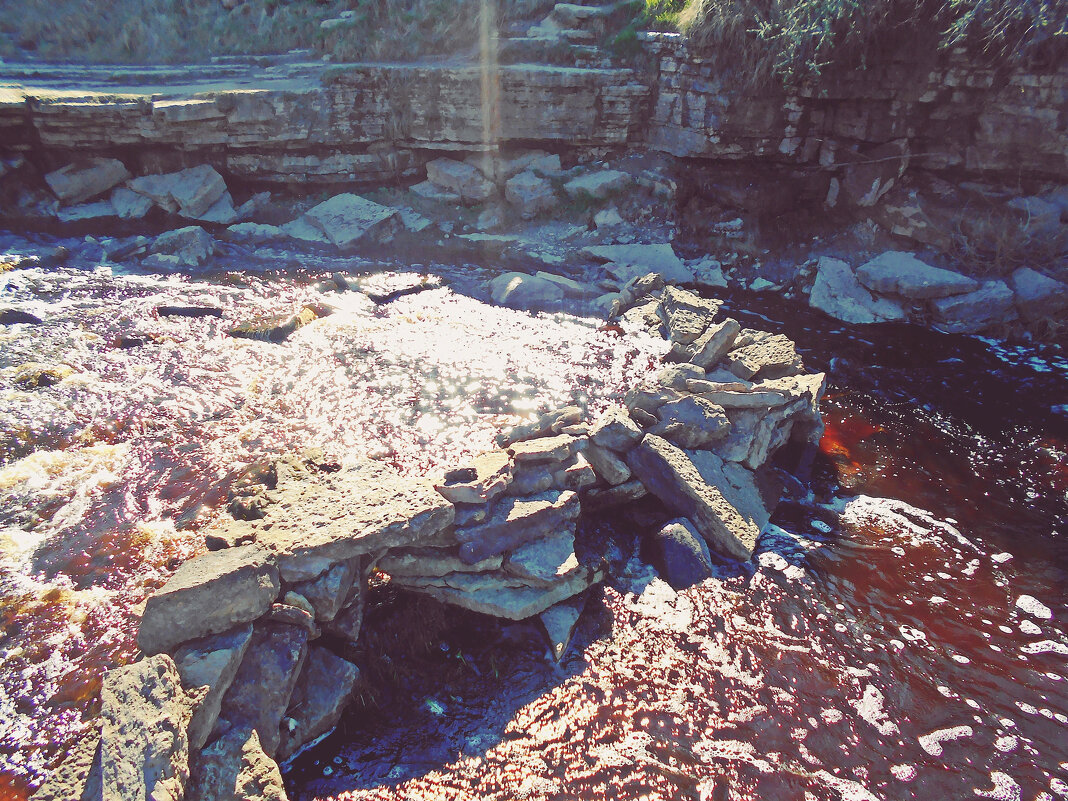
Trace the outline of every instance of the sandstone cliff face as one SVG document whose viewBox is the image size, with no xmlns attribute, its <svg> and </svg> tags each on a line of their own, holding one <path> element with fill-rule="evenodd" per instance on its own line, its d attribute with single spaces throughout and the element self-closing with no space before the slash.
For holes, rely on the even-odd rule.
<svg viewBox="0 0 1068 801">
<path fill-rule="evenodd" d="M 651 67 L 644 71 L 522 64 L 503 66 L 486 73 L 477 65 L 344 65 L 298 75 L 289 80 L 265 79 L 249 88 L 145 87 L 132 92 L 58 91 L 17 84 L 0 91 L 0 128 L 5 152 L 35 152 L 56 164 L 72 156 L 124 154 L 124 161 L 142 172 L 179 168 L 188 152 L 237 177 L 271 183 L 379 182 L 416 174 L 436 150 L 474 151 L 521 140 L 549 149 L 650 148 L 682 157 L 763 161 L 837 169 L 832 194 L 858 206 L 874 205 L 908 166 L 1068 182 L 1068 66 L 1051 67 L 1044 72 L 1001 75 L 969 66 L 959 53 L 934 68 L 920 67 L 904 52 L 897 61 L 859 72 L 830 76 L 817 87 L 748 91 L 743 77 L 724 74 L 691 53 L 677 38 L 652 36 L 644 44 Z"/>
</svg>

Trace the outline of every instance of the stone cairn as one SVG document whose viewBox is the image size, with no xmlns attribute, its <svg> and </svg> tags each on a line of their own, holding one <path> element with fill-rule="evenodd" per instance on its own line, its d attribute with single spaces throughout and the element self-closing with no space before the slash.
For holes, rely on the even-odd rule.
<svg viewBox="0 0 1068 801">
<path fill-rule="evenodd" d="M 372 568 L 387 574 L 396 586 L 482 613 L 518 621 L 539 614 L 548 628 L 554 611 L 604 577 L 604 564 L 583 563 L 574 550 L 578 515 L 618 506 L 652 493 L 680 518 L 667 525 L 683 525 L 722 557 L 747 560 L 783 491 L 767 459 L 791 438 L 815 444 L 823 431 L 818 407 L 825 375 L 805 373 L 793 342 L 784 336 L 744 328 L 720 314 L 720 305 L 648 274 L 627 284 L 611 312 L 622 330 L 655 332 L 671 342 L 662 371 L 588 423 L 579 407 L 567 407 L 498 436 L 499 447 L 432 481 L 401 476 L 385 465 L 367 459 L 344 467 L 311 453 L 254 466 L 232 488 L 228 515 L 205 532 L 209 551 L 188 561 L 147 601 L 138 633 L 141 661 L 109 671 L 103 682 L 100 730 L 82 741 L 34 798 L 281 799 L 285 796 L 278 765 L 335 727 L 358 682 L 359 669 L 323 643 L 358 639 L 368 578 Z"/>
</svg>

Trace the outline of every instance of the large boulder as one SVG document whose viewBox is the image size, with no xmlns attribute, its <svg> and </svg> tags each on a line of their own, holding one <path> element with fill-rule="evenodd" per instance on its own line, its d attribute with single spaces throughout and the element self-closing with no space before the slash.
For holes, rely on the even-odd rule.
<svg viewBox="0 0 1068 801">
<path fill-rule="evenodd" d="M 470 164 L 446 158 L 439 158 L 427 163 L 427 175 L 430 182 L 439 187 L 459 195 L 463 202 L 471 203 L 485 201 L 495 193 L 495 185 L 483 175 L 482 171 Z"/>
<path fill-rule="evenodd" d="M 151 247 L 152 253 L 171 255 L 176 256 L 180 264 L 190 267 L 200 266 L 214 251 L 214 241 L 210 234 L 199 226 L 189 226 L 169 231 L 157 237 Z"/>
<path fill-rule="evenodd" d="M 31 797 L 31 801 L 98 801 L 102 798 L 100 754 L 100 727 L 96 726 L 80 736 L 67 752 L 62 762 L 48 774 L 44 782 Z"/>
<path fill-rule="evenodd" d="M 1015 305 L 1020 317 L 1025 320 L 1030 321 L 1056 317 L 1068 307 L 1068 285 L 1029 268 L 1021 268 L 1012 273 L 1011 282 L 1015 295 Z"/>
<path fill-rule="evenodd" d="M 520 173 L 509 179 L 505 185 L 505 198 L 520 214 L 523 219 L 532 219 L 543 213 L 551 211 L 559 204 L 551 183 L 546 179 L 529 170 Z"/>
<path fill-rule="evenodd" d="M 290 701 L 290 705 L 281 730 L 281 740 L 277 755 L 280 760 L 286 760 L 305 744 L 326 733 L 336 725 L 345 707 L 351 699 L 360 673 L 355 665 L 335 655 L 325 647 L 312 646 Z"/>
<path fill-rule="evenodd" d="M 632 268 L 622 280 L 628 281 L 651 273 L 658 273 L 667 283 L 692 283 L 694 279 L 693 273 L 678 257 L 669 243 L 661 244 L 635 244 L 591 246 L 584 249 L 584 253 L 599 261 L 628 266 Z"/>
<path fill-rule="evenodd" d="M 257 731 L 247 726 L 229 731 L 200 752 L 193 760 L 187 796 L 187 801 L 288 801 L 278 764 L 263 751 Z"/>
<path fill-rule="evenodd" d="M 809 299 L 810 305 L 837 319 L 850 323 L 865 324 L 905 320 L 906 313 L 901 304 L 888 298 L 877 298 L 864 286 L 859 281 L 847 263 L 841 260 L 827 257 L 820 257 L 816 277 Z"/>
<path fill-rule="evenodd" d="M 350 593 L 355 579 L 359 571 L 359 559 L 351 559 L 336 564 L 314 579 L 293 584 L 292 591 L 297 593 L 307 600 L 314 610 L 316 620 L 322 622 L 333 620 L 341 610 Z"/>
<path fill-rule="evenodd" d="M 565 294 L 563 288 L 556 282 L 519 272 L 510 272 L 500 275 L 491 281 L 490 290 L 494 302 L 509 308 L 533 311 L 558 311 L 562 306 Z"/>
<path fill-rule="evenodd" d="M 258 622 L 255 627 L 252 639 L 231 685 L 224 697 L 216 731 L 223 734 L 233 729 L 249 726 L 256 730 L 265 753 L 274 756 L 281 739 L 281 723 L 290 701 L 306 657 L 309 632 L 302 626 L 276 622 Z"/>
<path fill-rule="evenodd" d="M 584 175 L 567 182 L 564 186 L 565 191 L 572 199 L 587 196 L 600 201 L 612 195 L 621 192 L 629 187 L 632 182 L 631 176 L 627 173 L 615 170 L 601 170 Z"/>
<path fill-rule="evenodd" d="M 181 801 L 189 775 L 189 745 L 187 730 L 191 715 L 190 700 L 183 691 L 175 664 L 169 656 L 162 654 L 107 672 L 101 690 L 102 735 L 100 748 L 102 801 L 127 801 L 131 799 L 153 799 Z"/>
<path fill-rule="evenodd" d="M 185 562 L 162 588 L 148 598 L 138 634 L 138 645 L 145 653 L 152 654 L 171 650 L 181 643 L 226 631 L 238 625 L 255 620 L 267 611 L 280 589 L 279 574 L 267 551 L 255 544 L 204 553 Z"/>
<path fill-rule="evenodd" d="M 802 368 L 802 361 L 792 340 L 784 335 L 774 335 L 735 349 L 727 353 L 725 365 L 730 372 L 741 379 L 748 380 L 758 376 L 765 378 L 774 378 L 799 372 Z"/>
<path fill-rule="evenodd" d="M 595 421 L 590 431 L 590 439 L 597 445 L 619 453 L 624 453 L 638 443 L 643 435 L 641 430 L 630 417 L 626 408 L 617 404 L 608 407 Z"/>
<path fill-rule="evenodd" d="M 110 189 L 129 177 L 129 172 L 120 160 L 106 158 L 94 158 L 81 162 L 77 162 L 45 175 L 45 180 L 58 199 L 66 205 L 79 204 Z"/>
<path fill-rule="evenodd" d="M 936 299 L 931 302 L 932 315 L 937 327 L 950 333 L 975 333 L 1015 317 L 1014 300 L 1014 293 L 1003 281 L 986 281 L 978 290 L 962 294 Z"/>
<path fill-rule="evenodd" d="M 746 561 L 752 556 L 761 528 L 752 520 L 745 517 L 728 499 L 721 488 L 706 481 L 691 455 L 660 437 L 650 434 L 645 436 L 640 444 L 629 452 L 626 459 L 634 474 L 648 489 L 676 513 L 689 519 L 712 549 L 725 556 Z M 703 458 L 710 462 L 717 457 L 709 453 Z"/>
<path fill-rule="evenodd" d="M 655 564 L 661 576 L 676 590 L 684 589 L 712 576 L 712 566 L 710 553 L 707 544 L 690 521 L 684 518 L 678 518 L 667 523 L 653 535 L 652 542 Z"/>
<path fill-rule="evenodd" d="M 389 241 L 400 226 L 399 215 L 396 209 L 382 205 L 350 193 L 332 197 L 308 210 L 301 219 L 322 232 L 337 247 L 343 249 L 349 248 L 366 237 L 379 242 Z"/>
<path fill-rule="evenodd" d="M 200 219 L 227 191 L 223 177 L 209 165 L 200 165 L 173 173 L 150 175 L 133 179 L 127 183 L 128 188 L 148 198 L 167 212 L 176 213 L 188 218 Z"/>
<path fill-rule="evenodd" d="M 918 259 L 911 253 L 896 251 L 887 251 L 859 267 L 856 274 L 860 282 L 874 293 L 891 294 L 914 300 L 929 300 L 972 291 L 978 288 L 978 282 L 959 273 L 931 266 Z"/>
</svg>

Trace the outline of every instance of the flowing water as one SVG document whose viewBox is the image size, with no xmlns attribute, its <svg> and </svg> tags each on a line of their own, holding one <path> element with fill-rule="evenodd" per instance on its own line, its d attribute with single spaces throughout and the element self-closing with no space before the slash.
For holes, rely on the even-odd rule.
<svg viewBox="0 0 1068 801">
<path fill-rule="evenodd" d="M 782 506 L 751 565 L 721 567 L 715 578 L 676 595 L 641 562 L 635 516 L 588 521 L 586 537 L 610 543 L 620 575 L 590 595 L 570 653 L 557 667 L 534 623 L 504 624 L 378 587 L 368 614 L 360 696 L 333 735 L 286 766 L 293 798 L 941 798 L 1052 799 L 1068 797 L 1068 548 L 1064 543 L 1068 514 L 1065 420 L 1051 408 L 1068 400 L 1068 363 L 1059 349 L 938 335 L 907 326 L 854 329 L 773 299 L 729 297 L 732 315 L 795 337 L 809 367 L 830 372 L 825 436 L 804 490 Z M 656 343 L 623 341 L 590 321 L 563 315 L 535 317 L 486 305 L 472 290 L 481 268 L 345 263 L 308 257 L 303 270 L 249 272 L 229 263 L 200 278 L 122 275 L 90 265 L 12 270 L 0 275 L 0 304 L 38 314 L 44 325 L 0 327 L 0 788 L 19 799 L 86 724 L 105 668 L 132 659 L 138 603 L 200 545 L 195 531 L 218 510 L 235 471 L 262 456 L 316 444 L 342 456 L 372 454 L 411 474 L 426 474 L 489 445 L 496 430 L 521 416 L 577 399 L 595 409 L 656 364 Z M 226 328 L 250 317 L 292 311 L 311 300 L 337 309 L 280 345 L 228 338 Z M 359 292 L 321 294 L 312 286 L 318 273 L 340 268 L 381 289 L 424 273 L 445 276 L 447 285 L 378 305 Z M 68 365 L 73 374 L 56 385 L 27 391 L 16 384 L 16 369 L 29 361 Z M 218 307 L 223 317 L 159 317 L 154 310 L 168 304 Z M 122 347 L 133 333 L 151 340 L 139 347 Z"/>
</svg>

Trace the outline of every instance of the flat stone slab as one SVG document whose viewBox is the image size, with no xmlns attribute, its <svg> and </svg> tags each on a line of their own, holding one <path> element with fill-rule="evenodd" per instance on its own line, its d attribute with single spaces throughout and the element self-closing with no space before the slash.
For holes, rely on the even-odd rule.
<svg viewBox="0 0 1068 801">
<path fill-rule="evenodd" d="M 490 518 L 483 524 L 456 530 L 456 536 L 460 544 L 460 558 L 469 563 L 474 563 L 494 555 L 502 553 L 526 542 L 559 529 L 578 516 L 580 508 L 578 496 L 574 491 L 549 491 L 533 496 L 520 498 L 509 497 L 498 502 Z"/>
<path fill-rule="evenodd" d="M 510 554 L 505 562 L 504 568 L 509 573 L 532 584 L 543 584 L 548 586 L 563 580 L 580 567 L 575 553 L 574 530 L 570 527 L 522 545 Z"/>
<path fill-rule="evenodd" d="M 255 544 L 204 553 L 185 562 L 162 588 L 148 598 L 138 634 L 138 645 L 147 654 L 169 651 L 181 643 L 223 632 L 237 625 L 253 621 L 266 612 L 280 591 L 279 575 L 269 551 Z"/>
<path fill-rule="evenodd" d="M 978 288 L 978 282 L 959 273 L 931 266 L 919 260 L 910 252 L 888 251 L 860 266 L 856 274 L 860 282 L 872 291 L 882 294 L 893 294 L 916 300 L 939 298 L 972 291 Z"/>
<path fill-rule="evenodd" d="M 748 560 L 751 556 L 761 530 L 742 515 L 728 499 L 720 488 L 706 481 L 690 454 L 659 437 L 649 434 L 627 456 L 627 462 L 638 479 L 670 508 L 690 520 L 712 548 L 720 553 L 735 559 Z"/>
<path fill-rule="evenodd" d="M 355 665 L 335 655 L 324 647 L 312 646 L 290 701 L 287 717 L 283 720 L 281 740 L 278 751 L 279 760 L 287 759 L 303 746 L 333 728 L 340 718 L 344 708 L 352 697 L 360 672 Z"/>
<path fill-rule="evenodd" d="M 694 279 L 693 273 L 678 257 L 669 243 L 661 244 L 634 244 L 593 246 L 585 248 L 583 252 L 598 260 L 622 264 L 640 266 L 642 273 L 659 273 L 668 283 L 692 283 Z"/>
<path fill-rule="evenodd" d="M 317 205 L 305 213 L 302 219 L 323 232 L 334 245 L 342 249 L 350 247 L 367 235 L 373 235 L 392 219 L 399 216 L 395 209 L 374 202 L 354 194 L 346 193 L 331 198 Z"/>
<path fill-rule="evenodd" d="M 265 507 L 263 519 L 247 522 L 229 521 L 219 524 L 224 528 L 245 527 L 259 545 L 275 557 L 283 581 L 295 582 L 313 579 L 337 563 L 365 554 L 397 546 L 418 546 L 453 523 L 455 508 L 425 480 L 403 477 L 386 465 L 366 458 L 333 472 L 315 471 L 289 461 L 278 463 L 278 485 L 267 493 L 270 503 Z"/>
<path fill-rule="evenodd" d="M 548 587 L 534 587 L 513 578 L 496 574 L 458 574 L 431 582 L 420 583 L 411 589 L 447 603 L 485 614 L 513 620 L 522 620 L 545 611 L 550 607 L 582 592 L 601 578 L 600 572 L 580 567 L 563 580 Z"/>
<path fill-rule="evenodd" d="M 748 380 L 760 373 L 769 373 L 801 369 L 801 359 L 792 340 L 784 335 L 778 334 L 749 345 L 738 348 L 727 354 L 726 361 L 727 368 L 738 377 Z"/>
</svg>

